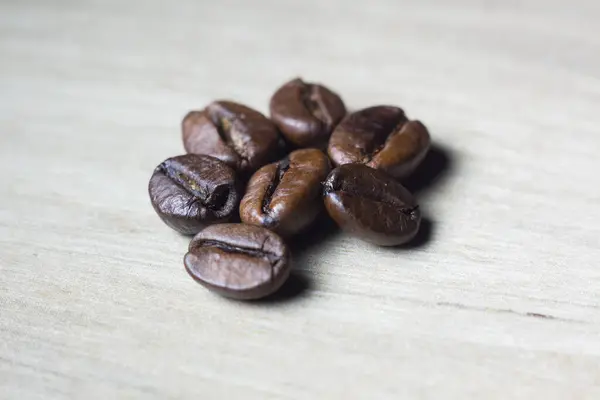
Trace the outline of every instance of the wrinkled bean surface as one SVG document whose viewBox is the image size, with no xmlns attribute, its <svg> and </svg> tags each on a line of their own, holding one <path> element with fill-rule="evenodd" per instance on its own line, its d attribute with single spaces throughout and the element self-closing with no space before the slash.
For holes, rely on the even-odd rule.
<svg viewBox="0 0 600 400">
<path fill-rule="evenodd" d="M 257 111 L 243 105 L 228 101 L 217 101 L 210 104 L 202 111 L 192 111 L 186 115 L 182 123 L 182 129 L 184 148 L 189 153 L 209 155 L 219 159 L 238 171 L 249 176 L 253 171 L 270 162 L 277 159 L 282 155 L 283 143 L 275 125 L 266 117 Z"/>
<path fill-rule="evenodd" d="M 226 221 L 236 213 L 240 198 L 240 191 L 235 171 L 224 163 L 212 157 L 202 155 L 188 154 L 167 159 L 156 168 L 150 180 L 148 188 L 151 202 L 156 212 L 167 225 L 183 234 L 195 234 L 207 225 Z"/>
</svg>

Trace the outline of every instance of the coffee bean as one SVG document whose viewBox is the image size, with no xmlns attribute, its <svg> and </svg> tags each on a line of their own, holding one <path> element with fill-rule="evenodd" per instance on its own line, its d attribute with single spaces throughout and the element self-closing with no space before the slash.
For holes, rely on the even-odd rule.
<svg viewBox="0 0 600 400">
<path fill-rule="evenodd" d="M 404 178 L 411 174 L 424 158 L 430 146 L 430 136 L 425 126 L 420 121 L 408 121 L 402 109 L 390 106 L 377 106 L 364 109 L 348 115 L 336 128 L 331 137 L 328 147 L 328 153 L 334 165 L 341 165 L 349 163 L 362 163 L 373 168 L 380 169 L 398 179 Z"/>
<path fill-rule="evenodd" d="M 362 164 L 346 164 L 334 169 L 327 178 L 324 185 L 324 198 L 325 206 L 329 214 L 341 228 L 369 242 L 384 246 L 393 246 L 408 242 L 415 236 L 420 226 L 421 216 L 417 203 L 411 194 L 399 183 L 390 176 L 381 171 L 373 169 Z"/>
<path fill-rule="evenodd" d="M 328 139 L 332 131 L 346 113 L 344 104 L 338 95 L 322 85 L 311 83 L 307 83 L 298 78 L 286 83 L 275 92 L 270 101 L 270 113 L 272 119 L 281 131 L 287 140 L 297 147 L 325 147 Z"/>
<path fill-rule="evenodd" d="M 294 151 L 281 161 L 264 166 L 255 173 L 249 181 L 245 195 L 240 204 L 240 216 L 242 221 L 249 224 L 260 225 L 270 229 L 283 236 L 289 236 L 297 233 L 308 227 L 322 210 L 323 206 L 321 198 L 321 185 L 330 170 L 329 160 L 325 154 L 317 149 L 304 149 Z"/>
<path fill-rule="evenodd" d="M 209 155 L 219 159 L 243 174 L 249 175 L 260 167 L 279 158 L 281 154 L 281 148 L 282 142 L 276 127 L 267 117 L 257 111 L 243 105 L 228 101 L 217 101 L 210 104 L 202 111 L 193 111 L 187 114 L 182 123 L 183 142 L 185 149 L 188 153 Z"/>
<path fill-rule="evenodd" d="M 291 265 L 289 252 L 287 246 L 278 235 L 262 227 L 244 224 L 221 224 L 208 227 L 196 235 L 190 243 L 188 252 L 184 258 L 184 265 L 191 277 L 209 289 L 224 296 L 237 299 L 258 299 L 277 291 L 289 276 Z"/>
<path fill-rule="evenodd" d="M 156 168 L 150 180 L 148 189 L 152 204 L 157 213 L 164 222 L 172 228 L 183 234 L 195 234 L 207 225 L 226 221 L 236 213 L 240 198 L 239 184 L 236 178 L 235 171 L 224 163 L 212 157 L 203 155 L 188 154 L 167 159 Z"/>
</svg>

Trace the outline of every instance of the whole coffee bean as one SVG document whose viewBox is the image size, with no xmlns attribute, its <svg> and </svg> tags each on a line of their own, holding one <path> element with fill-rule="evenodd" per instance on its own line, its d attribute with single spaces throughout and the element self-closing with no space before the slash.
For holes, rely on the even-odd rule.
<svg viewBox="0 0 600 400">
<path fill-rule="evenodd" d="M 242 221 L 249 224 L 260 225 L 270 229 L 283 236 L 289 236 L 297 233 L 308 227 L 322 210 L 321 190 L 323 182 L 330 170 L 329 160 L 325 154 L 317 149 L 303 149 L 292 152 L 281 161 L 264 166 L 253 175 L 248 184 L 245 195 L 240 204 L 240 216 Z"/>
<path fill-rule="evenodd" d="M 210 156 L 188 154 L 167 159 L 156 168 L 150 180 L 148 189 L 152 205 L 159 216 L 170 227 L 183 234 L 195 234 L 207 225 L 226 221 L 236 213 L 240 198 L 239 184 L 236 178 L 235 171 L 224 163 Z"/>
<path fill-rule="evenodd" d="M 196 235 L 190 243 L 188 252 L 184 258 L 184 265 L 191 277 L 209 289 L 227 297 L 246 300 L 264 297 L 278 290 L 288 277 L 291 269 L 290 255 L 287 246 L 278 235 L 262 227 L 244 224 L 220 224 L 208 227 Z"/>
<path fill-rule="evenodd" d="M 417 203 L 411 194 L 399 183 L 390 176 L 381 171 L 373 169 L 362 164 L 346 164 L 334 169 L 327 178 L 324 185 L 324 200 L 326 208 L 329 214 L 341 228 L 369 242 L 384 246 L 392 246 L 406 243 L 415 236 L 420 226 L 421 216 Z"/>
<path fill-rule="evenodd" d="M 346 114 L 346 110 L 344 104 L 338 95 L 322 85 L 311 83 L 307 83 L 298 78 L 286 83 L 275 92 L 270 101 L 270 113 L 272 119 L 281 131 L 287 140 L 297 147 L 325 147 L 328 139 L 333 129 Z"/>
<path fill-rule="evenodd" d="M 420 121 L 408 121 L 402 109 L 390 106 L 377 106 L 358 111 L 347 116 L 336 128 L 331 137 L 328 148 L 328 153 L 334 165 L 341 165 L 349 163 L 362 163 L 373 168 L 382 170 L 398 179 L 404 178 L 411 174 L 422 161 L 430 147 L 430 136 L 425 126 Z"/>
<path fill-rule="evenodd" d="M 269 119 L 259 112 L 243 105 L 228 101 L 217 101 L 210 104 L 202 111 L 190 111 L 182 121 L 182 129 L 184 148 L 189 153 L 209 155 L 222 161 L 243 174 L 249 175 L 263 165 L 279 158 L 282 154 L 282 141 L 275 125 Z"/>
</svg>

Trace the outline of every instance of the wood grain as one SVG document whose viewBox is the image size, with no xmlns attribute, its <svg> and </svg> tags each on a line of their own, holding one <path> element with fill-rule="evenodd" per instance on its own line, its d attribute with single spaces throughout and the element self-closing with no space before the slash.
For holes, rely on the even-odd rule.
<svg viewBox="0 0 600 400">
<path fill-rule="evenodd" d="M 474 1 L 300 1 L 56 1 L 0 1 L 0 305 L 0 397 L 8 399 L 111 398 L 294 399 L 401 398 L 600 399 L 600 188 L 598 152 L 600 145 L 600 2 L 589 0 Z M 185 112 L 218 98 L 233 98 L 266 112 L 269 96 L 278 85 L 295 75 L 326 83 L 341 93 L 351 110 L 379 103 L 397 104 L 430 127 L 436 146 L 418 177 L 410 182 L 428 219 L 415 245 L 396 249 L 375 248 L 338 232 L 326 224 L 294 244 L 296 271 L 284 294 L 268 302 L 250 304 L 227 301 L 205 291 L 185 274 L 181 261 L 188 241 L 162 225 L 149 204 L 145 187 L 153 167 L 165 158 L 183 152 L 178 125 Z"/>
</svg>

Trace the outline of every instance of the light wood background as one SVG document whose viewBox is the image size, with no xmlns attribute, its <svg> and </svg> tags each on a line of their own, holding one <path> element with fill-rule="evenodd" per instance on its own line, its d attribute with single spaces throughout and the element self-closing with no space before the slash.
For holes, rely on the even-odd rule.
<svg viewBox="0 0 600 400">
<path fill-rule="evenodd" d="M 459 399 L 599 399 L 600 387 L 600 2 L 591 0 L 328 1 L 59 1 L 1 0 L 0 11 L 0 399 L 183 398 L 218 399 L 393 399 L 416 398 Z M 331 85 L 353 110 L 378 103 L 397 104 L 429 126 L 437 146 L 413 187 L 428 218 L 418 242 L 405 249 L 376 248 L 324 226 L 294 244 L 296 272 L 282 295 L 270 301 L 250 304 L 228 301 L 208 293 L 188 277 L 181 264 L 188 240 L 169 230 L 154 214 L 145 189 L 153 167 L 164 159 L 182 152 L 179 121 L 186 112 L 217 98 L 233 98 L 266 112 L 268 99 L 277 86 L 296 75 Z"/>
</svg>

